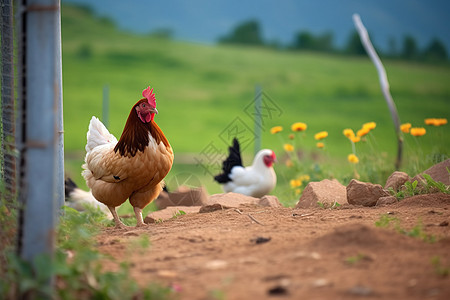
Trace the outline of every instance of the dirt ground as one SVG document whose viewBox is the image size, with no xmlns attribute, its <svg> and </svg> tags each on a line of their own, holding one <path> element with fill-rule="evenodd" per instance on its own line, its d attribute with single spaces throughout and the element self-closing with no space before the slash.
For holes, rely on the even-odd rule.
<svg viewBox="0 0 450 300">
<path fill-rule="evenodd" d="M 118 261 L 128 259 L 132 262 L 132 275 L 142 287 L 154 282 L 173 287 L 177 299 L 419 299 L 450 299 L 450 195 L 433 194 L 411 197 L 393 205 L 369 208 L 365 207 L 343 206 L 337 209 L 314 208 L 310 209 L 244 207 L 237 210 L 233 209 L 204 213 L 182 215 L 165 222 L 150 225 L 143 229 L 132 228 L 125 230 L 106 228 L 99 237 L 99 247 L 101 252 L 113 255 Z M 395 228 L 395 220 L 386 228 L 376 227 L 375 223 L 384 214 L 399 220 L 398 226 L 408 231 L 421 223 L 423 227 L 421 233 L 434 236 L 438 241 L 432 243 L 399 233 Z M 152 246 L 142 251 L 130 251 L 129 245 L 141 234 L 148 234 Z M 105 268 L 114 268 L 110 262 Z"/>
</svg>

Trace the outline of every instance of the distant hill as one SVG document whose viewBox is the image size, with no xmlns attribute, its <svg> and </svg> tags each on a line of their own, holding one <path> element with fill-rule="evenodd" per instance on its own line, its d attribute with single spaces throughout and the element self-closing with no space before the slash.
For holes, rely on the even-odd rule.
<svg viewBox="0 0 450 300">
<path fill-rule="evenodd" d="M 194 0 L 190 1 L 176 0 L 167 1 L 145 0 L 122 1 L 106 0 L 64 0 L 61 2 L 82 3 L 91 6 L 97 14 L 111 18 L 118 24 L 119 28 L 138 33 L 146 33 L 162 29 L 171 29 L 177 39 L 211 44 L 216 42 L 219 37 L 224 35 L 240 22 L 250 19 L 260 21 L 265 40 L 286 44 L 293 42 L 294 34 L 300 30 L 308 30 L 315 34 L 332 31 L 337 46 L 343 46 L 354 28 L 351 17 L 353 13 L 359 13 L 372 36 L 375 44 L 380 48 L 386 50 L 390 47 L 400 47 L 404 35 L 412 35 L 422 48 L 434 38 L 439 38 L 450 50 L 450 23 L 448 17 L 450 10 L 450 0 L 369 0 L 365 1 L 349 0 L 332 0 L 304 1 L 294 0 L 272 1 L 244 1 L 240 0 L 214 1 Z M 396 40 L 396 46 L 391 42 Z"/>
</svg>

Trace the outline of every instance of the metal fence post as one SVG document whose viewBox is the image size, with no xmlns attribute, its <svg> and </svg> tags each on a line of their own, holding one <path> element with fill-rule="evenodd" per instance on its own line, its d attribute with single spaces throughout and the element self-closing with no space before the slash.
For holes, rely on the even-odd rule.
<svg viewBox="0 0 450 300">
<path fill-rule="evenodd" d="M 109 128 L 109 87 L 108 85 L 104 85 L 103 88 L 103 94 L 102 113 L 102 121 L 106 128 Z"/>
<path fill-rule="evenodd" d="M 61 69 L 60 20 L 60 0 L 27 0 L 22 8 L 25 27 L 22 31 L 25 45 L 22 59 L 25 63 L 22 85 L 22 96 L 25 103 L 24 120 L 22 137 L 24 146 L 22 155 L 23 177 L 21 181 L 20 199 L 24 206 L 21 218 L 22 222 L 20 228 L 21 233 L 20 254 L 25 260 L 33 262 L 36 257 L 42 254 L 52 255 L 54 246 L 55 228 L 57 221 L 57 212 L 61 202 L 59 189 L 57 185 L 61 184 L 60 173 L 55 171 L 60 169 L 62 145 L 62 117 Z"/>
<path fill-rule="evenodd" d="M 254 147 L 254 153 L 256 156 L 257 152 L 261 149 L 261 142 L 262 136 L 261 138 L 262 122 L 262 114 L 261 110 L 262 106 L 262 89 L 260 85 L 256 85 L 255 90 L 255 100 L 254 129 L 255 134 Z"/>
</svg>

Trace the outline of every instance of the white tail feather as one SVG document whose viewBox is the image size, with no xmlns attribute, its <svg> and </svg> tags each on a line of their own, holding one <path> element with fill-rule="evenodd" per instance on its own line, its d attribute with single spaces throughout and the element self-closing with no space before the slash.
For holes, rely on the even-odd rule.
<svg viewBox="0 0 450 300">
<path fill-rule="evenodd" d="M 110 143 L 117 143 L 117 139 L 112 135 L 104 125 L 97 117 L 93 116 L 91 119 L 89 126 L 89 129 L 87 133 L 87 143 L 85 148 L 87 152 L 89 152 L 96 147 L 102 145 Z"/>
</svg>

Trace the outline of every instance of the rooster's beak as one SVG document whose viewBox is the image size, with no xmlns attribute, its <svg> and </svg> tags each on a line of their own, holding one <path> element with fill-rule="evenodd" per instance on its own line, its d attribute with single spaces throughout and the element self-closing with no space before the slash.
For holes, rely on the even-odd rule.
<svg viewBox="0 0 450 300">
<path fill-rule="evenodd" d="M 158 110 L 156 108 L 152 108 L 150 111 L 151 113 L 158 114 Z"/>
</svg>

